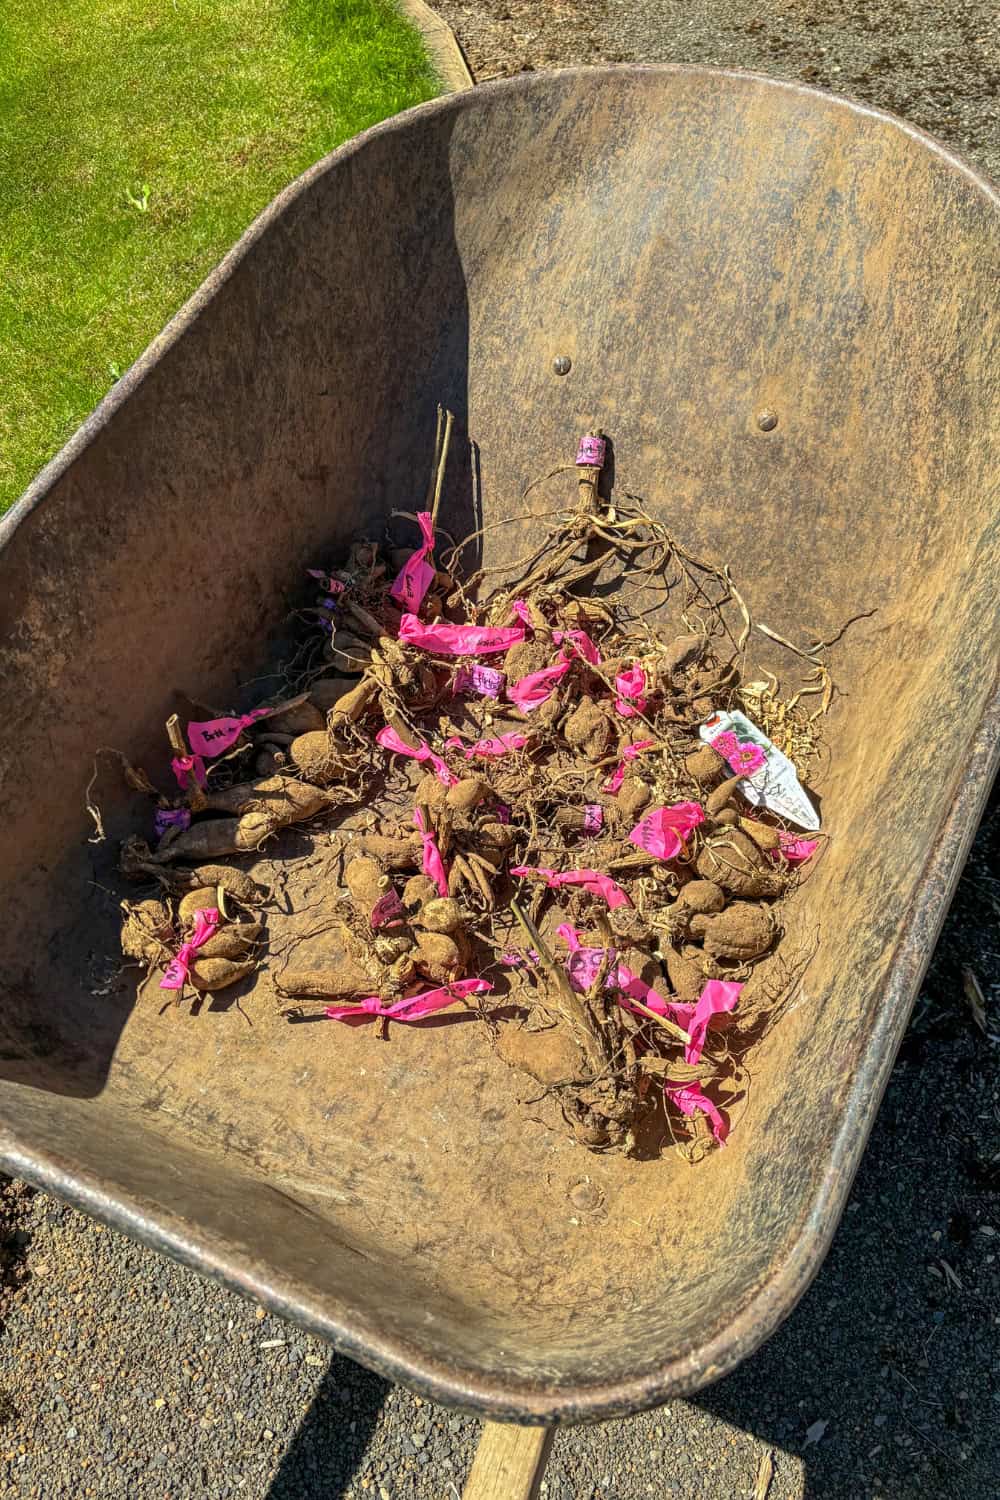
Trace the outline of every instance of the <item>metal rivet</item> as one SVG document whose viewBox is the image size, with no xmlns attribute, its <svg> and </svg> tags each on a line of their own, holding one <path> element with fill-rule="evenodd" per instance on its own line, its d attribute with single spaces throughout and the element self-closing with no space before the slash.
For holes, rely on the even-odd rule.
<svg viewBox="0 0 1000 1500">
<path fill-rule="evenodd" d="M 554 358 L 553 363 L 553 369 L 556 374 L 561 376 L 568 374 L 571 368 L 572 362 L 569 356 L 563 355 L 559 355 Z"/>
<path fill-rule="evenodd" d="M 773 410 L 765 408 L 758 413 L 756 418 L 759 429 L 765 432 L 773 430 L 778 425 L 778 416 Z"/>
</svg>

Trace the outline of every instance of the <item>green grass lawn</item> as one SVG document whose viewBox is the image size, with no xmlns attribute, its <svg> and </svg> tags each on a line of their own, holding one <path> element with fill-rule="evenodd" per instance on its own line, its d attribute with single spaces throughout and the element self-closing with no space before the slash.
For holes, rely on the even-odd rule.
<svg viewBox="0 0 1000 1500">
<path fill-rule="evenodd" d="M 369 125 L 440 91 L 417 34 L 403 23 L 389 0 L 17 0 L 0 8 L 0 513 L 9 505 L 278 190 L 323 154 Z"/>
</svg>

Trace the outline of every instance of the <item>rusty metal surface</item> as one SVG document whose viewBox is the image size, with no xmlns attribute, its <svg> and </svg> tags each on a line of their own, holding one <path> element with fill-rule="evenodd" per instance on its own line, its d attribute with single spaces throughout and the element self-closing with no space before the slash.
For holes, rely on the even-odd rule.
<svg viewBox="0 0 1000 1500">
<path fill-rule="evenodd" d="M 6 925 L 0 945 L 0 1155 L 4 1165 L 324 1333 L 343 1351 L 438 1398 L 516 1420 L 581 1420 L 642 1408 L 715 1379 L 750 1352 L 795 1304 L 830 1240 L 997 760 L 997 194 L 936 143 L 886 116 L 806 88 L 693 68 L 621 68 L 526 76 L 432 104 L 368 133 L 309 172 L 274 204 L 0 526 L 0 849 Z M 749 1107 L 729 1147 L 697 1169 L 585 1157 L 526 1121 L 476 1026 L 408 1033 L 401 1045 L 280 1024 L 255 990 L 237 1010 L 174 1018 L 101 977 L 117 939 L 113 844 L 143 811 L 102 781 L 109 845 L 91 844 L 83 803 L 95 746 L 117 745 L 162 774 L 160 729 L 179 687 L 223 703 L 268 657 L 262 622 L 279 621 L 307 563 L 417 497 L 440 398 L 479 444 L 486 520 L 515 513 L 523 484 L 568 455 L 577 432 L 599 423 L 614 436 L 619 476 L 695 547 L 732 561 L 758 616 L 779 632 L 833 634 L 848 616 L 874 608 L 839 647 L 830 762 L 817 785 L 832 846 L 790 913 L 788 942 L 822 930 L 802 1000 L 755 1055 Z M 597 1185 L 602 1212 L 584 1223 L 566 1194 L 584 1172 Z M 469 522 L 469 474 L 455 472 L 446 523 Z M 539 524 L 527 518 L 501 533 L 514 556 Z"/>
</svg>

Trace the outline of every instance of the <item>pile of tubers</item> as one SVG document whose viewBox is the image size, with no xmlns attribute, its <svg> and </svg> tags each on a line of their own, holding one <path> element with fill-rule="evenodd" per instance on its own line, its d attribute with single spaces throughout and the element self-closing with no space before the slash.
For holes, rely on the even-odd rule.
<svg viewBox="0 0 1000 1500">
<path fill-rule="evenodd" d="M 783 823 L 744 800 L 741 780 L 698 732 L 715 711 L 739 706 L 744 656 L 725 620 L 730 576 L 694 559 L 636 504 L 613 503 L 602 491 L 599 462 L 577 465 L 578 495 L 534 552 L 491 590 L 475 568 L 459 573 L 464 543 L 433 562 L 415 614 L 392 588 L 414 553 L 365 539 L 323 581 L 321 602 L 301 614 L 313 661 L 293 700 L 273 705 L 168 808 L 191 822 L 166 829 L 155 849 L 136 836 L 122 850 L 123 873 L 159 890 L 123 906 L 122 951 L 151 970 L 164 969 L 191 935 L 197 911 L 220 909 L 220 926 L 189 958 L 188 983 L 208 993 L 249 979 L 267 948 L 259 908 L 268 894 L 225 858 L 280 853 L 279 835 L 293 824 L 333 832 L 341 869 L 329 905 L 341 933 L 342 955 L 326 968 L 284 954 L 272 977 L 289 1016 L 377 996 L 383 1006 L 473 977 L 490 981 L 490 993 L 452 1002 L 478 1011 L 494 1054 L 524 1075 L 526 1097 L 545 1098 L 579 1143 L 594 1151 L 649 1152 L 670 1139 L 694 1159 L 720 1138 L 700 1109 L 682 1109 L 684 1089 L 704 1094 L 727 1112 L 747 1089 L 743 1057 L 778 1007 L 773 985 L 748 986 L 755 967 L 775 954 L 781 935 L 780 905 L 796 878 L 782 854 Z M 516 636 L 505 649 L 463 656 L 400 639 L 404 619 L 488 628 Z M 653 855 L 629 837 L 647 811 L 679 804 L 701 813 L 671 859 Z M 669 1017 L 697 1005 L 710 980 L 748 987 L 730 1013 L 717 1017 L 692 1061 L 685 1027 Z M 541 700 L 521 708 L 510 688 L 549 672 Z M 650 625 L 649 589 L 662 588 L 661 617 L 674 626 Z M 578 948 L 589 965 L 582 983 L 569 958 Z M 629 672 L 642 689 L 623 699 L 620 683 Z M 440 477 L 447 448 L 439 439 L 433 472 Z M 658 1011 L 628 995 L 662 999 Z"/>
</svg>

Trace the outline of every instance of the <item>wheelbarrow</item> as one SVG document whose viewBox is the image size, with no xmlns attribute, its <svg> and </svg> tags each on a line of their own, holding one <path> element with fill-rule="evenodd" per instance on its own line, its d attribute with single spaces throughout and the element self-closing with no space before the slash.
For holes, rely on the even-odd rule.
<svg viewBox="0 0 1000 1500">
<path fill-rule="evenodd" d="M 326 1337 L 339 1350 L 430 1398 L 528 1427 L 633 1413 L 717 1380 L 754 1350 L 794 1307 L 828 1248 L 997 762 L 997 194 L 936 142 L 887 115 L 805 87 L 694 67 L 619 67 L 525 76 L 426 105 L 361 135 L 280 195 L 27 492 L 0 527 L 0 867 L 3 871 L 1 1165 Z M 617 476 L 697 552 L 731 563 L 757 614 L 777 636 L 829 641 L 839 692 L 827 720 L 828 761 L 816 783 L 829 849 L 791 908 L 786 945 L 819 939 L 794 1006 L 754 1053 L 748 1107 L 728 1146 L 697 1165 L 591 1156 L 512 1111 L 475 1025 L 407 1034 L 398 1045 L 289 1025 L 253 1006 L 164 1017 L 107 967 L 118 940 L 117 846 L 146 804 L 109 775 L 90 787 L 96 747 L 118 746 L 167 784 L 164 724 L 182 688 L 227 705 L 270 657 L 264 622 L 281 620 L 307 566 L 420 500 L 439 400 L 476 445 L 453 471 L 441 519 L 460 533 L 481 495 L 484 521 L 519 518 L 484 535 L 487 564 L 530 551 L 538 528 L 520 498 L 527 482 L 571 456 L 578 433 L 600 426 L 613 438 Z M 790 656 L 763 636 L 757 661 L 787 670 Z M 98 795 L 104 842 L 85 811 Z"/>
</svg>

